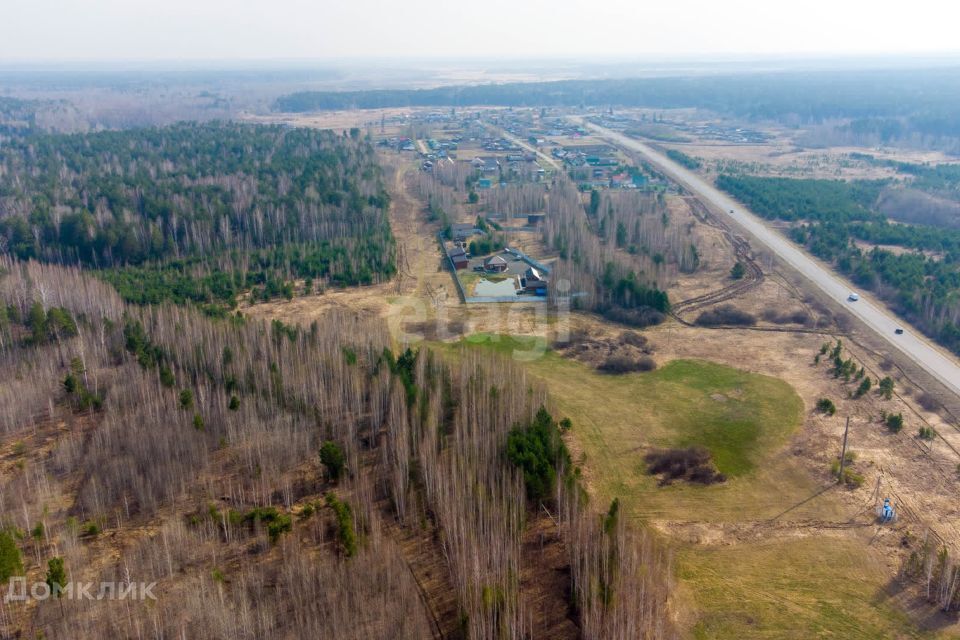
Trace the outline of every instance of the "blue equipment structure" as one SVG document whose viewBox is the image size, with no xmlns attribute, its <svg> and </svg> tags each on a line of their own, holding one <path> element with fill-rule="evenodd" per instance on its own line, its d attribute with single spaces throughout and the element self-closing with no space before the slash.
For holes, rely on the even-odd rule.
<svg viewBox="0 0 960 640">
<path fill-rule="evenodd" d="M 896 513 L 891 503 L 890 498 L 884 498 L 883 505 L 878 508 L 878 517 L 881 523 L 889 523 L 895 521 L 896 517 Z"/>
</svg>

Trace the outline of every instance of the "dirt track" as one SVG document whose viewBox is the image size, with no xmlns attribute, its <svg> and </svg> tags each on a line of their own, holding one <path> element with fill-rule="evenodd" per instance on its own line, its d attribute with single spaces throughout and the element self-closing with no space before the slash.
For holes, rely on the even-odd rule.
<svg viewBox="0 0 960 640">
<path fill-rule="evenodd" d="M 756 287 L 762 282 L 764 275 L 760 266 L 751 256 L 749 244 L 743 238 L 734 234 L 726 224 L 712 216 L 703 204 L 695 198 L 689 198 L 688 203 L 694 215 L 704 224 L 708 224 L 721 230 L 726 238 L 733 248 L 737 261 L 744 265 L 745 269 L 744 277 L 726 286 L 708 293 L 681 301 L 672 305 L 672 315 L 682 322 L 681 315 L 693 311 L 738 297 Z"/>
</svg>

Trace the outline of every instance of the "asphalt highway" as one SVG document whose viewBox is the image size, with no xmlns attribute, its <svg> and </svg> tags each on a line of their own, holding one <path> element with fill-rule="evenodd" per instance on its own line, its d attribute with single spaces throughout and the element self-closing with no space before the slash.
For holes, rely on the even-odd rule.
<svg viewBox="0 0 960 640">
<path fill-rule="evenodd" d="M 779 232 L 769 227 L 761 218 L 702 178 L 642 142 L 606 128 L 585 122 L 585 126 L 616 145 L 642 155 L 657 168 L 718 209 L 767 249 L 772 252 L 832 298 L 845 304 L 848 310 L 893 347 L 903 353 L 960 397 L 960 362 L 943 349 L 932 344 L 917 330 L 900 319 L 883 305 L 857 289 L 825 264 L 815 259 Z M 852 292 L 857 292 L 861 298 L 854 303 L 847 299 Z M 895 333 L 897 327 L 905 330 L 901 336 Z"/>
</svg>

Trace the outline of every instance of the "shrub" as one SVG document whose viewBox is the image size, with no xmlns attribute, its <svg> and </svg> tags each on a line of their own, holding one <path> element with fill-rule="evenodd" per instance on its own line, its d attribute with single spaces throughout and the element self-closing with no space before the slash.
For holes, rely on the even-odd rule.
<svg viewBox="0 0 960 640">
<path fill-rule="evenodd" d="M 853 470 L 852 465 L 856 459 L 855 453 L 848 451 L 845 455 L 845 461 L 843 473 L 843 483 L 852 488 L 860 487 L 864 483 L 865 479 L 863 475 Z M 831 472 L 834 477 L 839 477 L 840 469 L 839 459 L 835 459 L 831 466 Z"/>
<path fill-rule="evenodd" d="M 81 377 L 83 372 L 83 368 L 78 359 L 75 359 L 73 370 L 63 381 L 62 385 L 66 393 L 74 398 L 76 408 L 80 410 L 86 410 L 92 408 L 98 411 L 102 406 L 103 400 L 102 396 L 96 395 L 90 392 L 84 384 Z"/>
<path fill-rule="evenodd" d="M 351 366 L 357 364 L 357 355 L 356 351 L 352 348 L 344 345 L 341 349 L 346 363 Z"/>
<path fill-rule="evenodd" d="M 326 502 L 334 511 L 337 524 L 337 536 L 347 557 L 351 557 L 355 555 L 357 551 L 357 539 L 352 516 L 352 511 L 348 503 L 337 499 L 334 493 L 330 492 L 326 494 Z"/>
<path fill-rule="evenodd" d="M 864 376 L 862 380 L 855 393 L 855 397 L 859 398 L 869 392 L 872 386 L 872 381 L 868 376 Z"/>
<path fill-rule="evenodd" d="M 188 389 L 180 391 L 179 400 L 181 408 L 185 409 L 189 409 L 193 404 L 193 392 Z"/>
<path fill-rule="evenodd" d="M 228 406 L 229 410 L 233 411 L 237 411 L 240 407 L 240 403 L 239 398 L 235 395 L 231 395 Z"/>
<path fill-rule="evenodd" d="M 831 416 L 836 413 L 836 407 L 834 403 L 831 399 L 827 398 L 822 398 L 817 401 L 816 406 L 817 410 L 823 413 Z"/>
<path fill-rule="evenodd" d="M 666 318 L 665 314 L 651 307 L 641 307 L 630 309 L 618 306 L 610 306 L 600 309 L 600 313 L 607 319 L 621 324 L 637 328 L 642 328 L 657 325 L 663 322 Z"/>
<path fill-rule="evenodd" d="M 290 515 L 280 512 L 276 507 L 271 506 L 267 507 L 256 507 L 243 514 L 231 510 L 228 514 L 228 518 L 231 524 L 237 525 L 241 523 L 248 523 L 253 525 L 260 523 L 266 526 L 266 531 L 272 543 L 276 543 L 282 533 L 292 530 L 292 519 Z"/>
<path fill-rule="evenodd" d="M 934 429 L 930 427 L 924 426 L 919 428 L 918 435 L 919 438 L 925 440 L 932 440 L 936 437 L 936 433 Z"/>
<path fill-rule="evenodd" d="M 169 366 L 165 364 L 160 366 L 159 372 L 161 384 L 165 387 L 170 388 L 174 386 L 175 382 L 175 378 L 173 373 Z"/>
<path fill-rule="evenodd" d="M 292 530 L 292 519 L 290 515 L 284 514 L 279 514 L 275 519 L 267 523 L 267 529 L 268 535 L 272 544 L 275 544 L 283 533 L 288 532 Z"/>
<path fill-rule="evenodd" d="M 78 389 L 79 383 L 76 377 L 72 373 L 67 375 L 62 384 L 67 394 L 71 394 L 75 393 Z"/>
<path fill-rule="evenodd" d="M 56 598 L 60 598 L 67 584 L 67 577 L 64 565 L 64 560 L 59 557 L 53 557 L 48 562 L 48 569 L 45 580 L 50 589 L 50 593 Z"/>
<path fill-rule="evenodd" d="M 762 314 L 763 319 L 769 322 L 777 324 L 794 324 L 805 325 L 809 323 L 811 319 L 808 313 L 803 310 L 798 310 L 790 312 L 782 313 L 775 309 L 765 309 Z M 826 354 L 825 349 L 820 354 Z"/>
<path fill-rule="evenodd" d="M 472 256 L 482 256 L 494 253 L 503 248 L 506 244 L 504 237 L 499 235 L 490 235 L 470 242 L 468 250 Z"/>
<path fill-rule="evenodd" d="M 896 414 L 888 414 L 885 418 L 885 424 L 892 432 L 897 433 L 901 431 L 904 425 L 904 420 L 901 412 Z"/>
<path fill-rule="evenodd" d="M 5 530 L 0 530 L 0 582 L 5 582 L 14 576 L 18 576 L 23 574 L 23 566 L 20 552 L 13 537 L 9 531 Z"/>
<path fill-rule="evenodd" d="M 730 277 L 735 280 L 741 279 L 745 276 L 746 272 L 745 267 L 742 262 L 737 261 L 731 269 L 730 273 Z"/>
<path fill-rule="evenodd" d="M 79 400 L 77 405 L 80 410 L 86 410 L 91 408 L 95 410 L 101 410 L 103 403 L 103 397 L 93 394 L 84 388 L 81 392 Z"/>
<path fill-rule="evenodd" d="M 620 342 L 629 345 L 642 349 L 647 347 L 649 341 L 648 341 L 647 337 L 635 331 L 624 331 L 620 337 Z"/>
<path fill-rule="evenodd" d="M 398 376 L 404 386 L 406 393 L 408 405 L 412 407 L 417 397 L 419 391 L 415 379 L 415 368 L 419 350 L 413 351 L 409 347 L 396 358 L 389 348 L 384 348 L 377 365 L 378 369 L 381 364 L 386 364 L 392 374 Z"/>
<path fill-rule="evenodd" d="M 642 356 L 639 358 L 632 358 L 628 356 L 619 354 L 612 354 L 605 361 L 598 366 L 599 370 L 611 373 L 641 372 L 652 371 L 656 368 L 656 362 L 650 356 Z"/>
<path fill-rule="evenodd" d="M 940 402 L 935 396 L 928 392 L 923 392 L 917 399 L 919 404 L 927 411 L 936 411 L 940 406 Z"/>
<path fill-rule="evenodd" d="M 276 507 L 270 506 L 266 507 L 256 507 L 251 509 L 241 516 L 239 520 L 241 522 L 254 523 L 258 522 L 269 523 L 276 519 L 280 514 Z"/>
<path fill-rule="evenodd" d="M 842 377 L 845 381 L 849 381 L 856 373 L 857 369 L 856 364 L 851 357 L 844 361 L 840 356 L 836 356 L 833 361 L 833 373 L 834 377 Z"/>
<path fill-rule="evenodd" d="M 662 475 L 660 484 L 665 485 L 676 479 L 682 479 L 692 482 L 709 485 L 726 481 L 726 477 L 714 468 L 709 451 L 702 447 L 691 447 L 684 449 L 674 449 L 654 451 L 647 454 L 645 458 L 648 473 L 652 475 Z"/>
<path fill-rule="evenodd" d="M 751 326 L 756 324 L 756 317 L 750 313 L 737 309 L 734 305 L 727 304 L 702 312 L 695 322 L 698 326 Z"/>
<path fill-rule="evenodd" d="M 320 458 L 321 462 L 325 467 L 329 476 L 335 481 L 339 480 L 345 469 L 346 460 L 345 455 L 341 448 L 334 441 L 325 441 L 320 449 Z"/>
<path fill-rule="evenodd" d="M 851 488 L 857 488 L 863 485 L 865 478 L 863 475 L 845 466 L 843 474 L 843 481 L 845 485 Z"/>
<path fill-rule="evenodd" d="M 879 381 L 878 388 L 880 394 L 886 399 L 891 399 L 893 393 L 894 387 L 894 381 L 890 376 L 886 376 L 886 377 Z"/>
</svg>

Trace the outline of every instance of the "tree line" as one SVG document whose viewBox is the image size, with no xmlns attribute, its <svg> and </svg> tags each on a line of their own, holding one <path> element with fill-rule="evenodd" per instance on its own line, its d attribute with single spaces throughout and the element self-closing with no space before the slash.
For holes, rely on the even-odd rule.
<svg viewBox="0 0 960 640">
<path fill-rule="evenodd" d="M 396 89 L 344 91 L 302 91 L 279 97 L 273 109 L 290 112 L 389 107 L 497 105 L 507 107 L 582 106 L 614 106 L 664 108 L 699 108 L 751 119 L 772 119 L 787 123 L 824 123 L 834 128 L 837 123 L 857 131 L 880 128 L 888 140 L 911 140 L 911 135 L 938 139 L 955 146 L 960 133 L 960 122 L 954 106 L 960 99 L 960 81 L 954 69 L 934 69 L 858 70 L 840 71 L 720 74 L 691 77 L 635 78 L 502 83 L 479 85 L 455 85 L 426 89 Z"/>
</svg>

